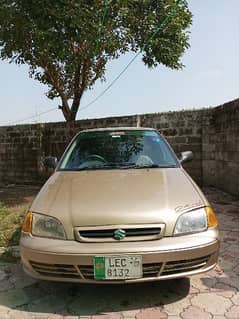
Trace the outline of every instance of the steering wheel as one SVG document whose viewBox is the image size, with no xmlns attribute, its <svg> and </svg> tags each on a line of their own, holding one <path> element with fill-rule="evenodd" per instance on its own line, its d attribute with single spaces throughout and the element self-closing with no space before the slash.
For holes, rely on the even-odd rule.
<svg viewBox="0 0 239 319">
<path fill-rule="evenodd" d="M 91 154 L 93 155 L 88 155 L 85 159 L 85 161 L 94 160 L 95 160 L 98 161 L 96 160 L 103 162 L 103 163 L 107 163 L 107 162 L 102 156 L 95 154 Z"/>
</svg>

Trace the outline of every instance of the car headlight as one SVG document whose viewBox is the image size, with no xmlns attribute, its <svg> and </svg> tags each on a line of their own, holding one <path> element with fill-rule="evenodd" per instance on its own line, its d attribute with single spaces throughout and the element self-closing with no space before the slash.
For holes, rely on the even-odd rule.
<svg viewBox="0 0 239 319">
<path fill-rule="evenodd" d="M 23 224 L 22 231 L 30 233 L 34 236 L 51 238 L 58 239 L 67 239 L 65 231 L 63 226 L 61 222 L 55 218 L 50 216 L 40 214 L 36 213 L 29 212 L 26 216 Z"/>
<path fill-rule="evenodd" d="M 174 235 L 178 235 L 191 233 L 200 232 L 207 230 L 208 227 L 216 227 L 218 223 L 217 220 L 216 216 L 211 207 L 205 207 L 207 208 L 202 208 L 187 212 L 178 217 L 174 231 Z"/>
</svg>

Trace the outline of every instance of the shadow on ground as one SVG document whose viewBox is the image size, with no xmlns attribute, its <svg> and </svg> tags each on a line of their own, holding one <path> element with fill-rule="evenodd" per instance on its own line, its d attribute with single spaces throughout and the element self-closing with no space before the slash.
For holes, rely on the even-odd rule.
<svg viewBox="0 0 239 319">
<path fill-rule="evenodd" d="M 183 278 L 174 280 L 151 283 L 123 285 L 85 285 L 66 283 L 50 283 L 42 281 L 38 281 L 33 284 L 22 289 L 16 289 L 7 293 L 4 297 L 0 295 L 0 299 L 1 305 L 14 309 L 35 313 L 56 313 L 64 315 L 75 315 L 88 316 L 102 313 L 119 312 L 152 307 L 161 307 L 168 304 L 174 303 L 184 298 L 189 294 L 190 282 L 188 278 Z"/>
</svg>

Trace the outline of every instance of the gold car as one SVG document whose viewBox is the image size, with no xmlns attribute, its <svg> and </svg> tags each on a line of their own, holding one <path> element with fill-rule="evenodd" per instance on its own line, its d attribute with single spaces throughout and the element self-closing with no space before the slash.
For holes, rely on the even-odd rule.
<svg viewBox="0 0 239 319">
<path fill-rule="evenodd" d="M 24 221 L 20 243 L 20 251 L 24 270 L 33 277 L 47 280 L 96 283 L 124 283 L 168 279 L 192 275 L 211 270 L 217 263 L 219 243 L 217 218 L 204 195 L 182 167 L 182 163 L 192 159 L 192 152 L 182 152 L 179 160 L 161 134 L 151 128 L 108 128 L 81 131 L 72 141 L 58 163 L 55 158 L 49 157 L 45 160 L 47 165 L 55 168 L 55 172 L 44 185 L 34 201 Z"/>
</svg>

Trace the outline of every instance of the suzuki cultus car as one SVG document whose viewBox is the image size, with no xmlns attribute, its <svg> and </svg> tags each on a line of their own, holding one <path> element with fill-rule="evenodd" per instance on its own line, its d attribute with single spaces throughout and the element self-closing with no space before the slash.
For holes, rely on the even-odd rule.
<svg viewBox="0 0 239 319">
<path fill-rule="evenodd" d="M 72 141 L 59 161 L 51 157 L 46 158 L 46 165 L 55 167 L 55 171 L 42 188 L 31 206 L 23 224 L 20 246 L 20 251 L 24 270 L 33 277 L 47 280 L 96 283 L 121 283 L 151 281 L 188 276 L 208 271 L 216 265 L 219 250 L 218 223 L 214 212 L 202 192 L 182 167 L 183 163 L 192 159 L 192 152 L 182 152 L 179 160 L 162 135 L 152 128 L 108 128 L 81 131 Z"/>
</svg>

